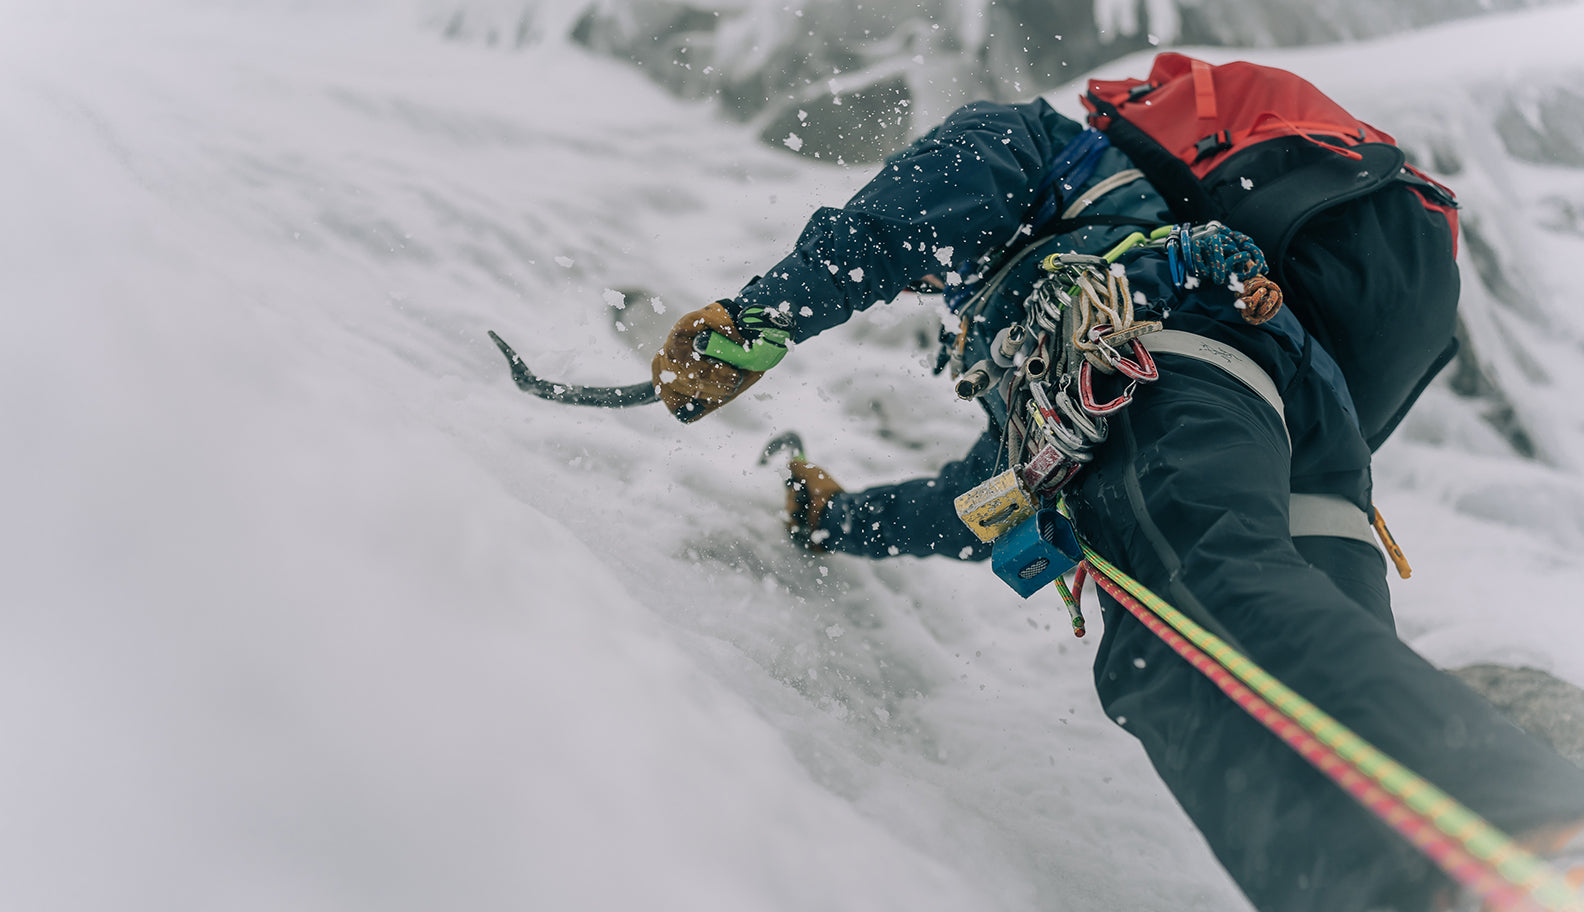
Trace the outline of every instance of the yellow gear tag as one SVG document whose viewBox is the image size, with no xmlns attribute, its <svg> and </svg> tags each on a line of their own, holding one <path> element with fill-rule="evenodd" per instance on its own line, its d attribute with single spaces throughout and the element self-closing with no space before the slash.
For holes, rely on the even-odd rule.
<svg viewBox="0 0 1584 912">
<path fill-rule="evenodd" d="M 1034 515 L 1037 510 L 1029 494 L 1022 484 L 1015 469 L 1008 469 L 955 498 L 954 505 L 958 516 L 981 541 L 990 542 Z"/>
</svg>

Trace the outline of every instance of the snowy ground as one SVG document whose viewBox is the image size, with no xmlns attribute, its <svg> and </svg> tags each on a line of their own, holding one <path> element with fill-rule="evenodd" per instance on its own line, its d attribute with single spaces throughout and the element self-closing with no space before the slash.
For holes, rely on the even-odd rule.
<svg viewBox="0 0 1584 912">
<path fill-rule="evenodd" d="M 775 152 L 617 65 L 551 46 L 511 55 L 439 42 L 408 17 L 358 4 L 234 3 L 199 9 L 166 0 L 132 9 L 35 4 L 8 11 L 0 37 L 0 284 L 11 315 L 0 341 L 0 477 L 6 478 L 0 656 L 0 905 L 14 909 L 1071 910 L 1246 908 L 1130 740 L 1103 718 L 1087 684 L 1093 640 L 1073 641 L 1053 595 L 1022 602 L 979 565 L 806 559 L 789 549 L 779 528 L 780 476 L 753 459 L 772 433 L 794 427 L 848 487 L 924 474 L 966 447 L 980 420 L 924 367 L 935 314 L 901 300 L 802 348 L 740 404 L 686 429 L 657 409 L 602 412 L 556 407 L 519 394 L 484 331 L 500 330 L 542 375 L 596 384 L 642 380 L 652 345 L 681 312 L 726 293 L 779 257 L 815 204 L 841 202 L 866 176 Z M 1526 662 L 1584 684 L 1584 630 L 1574 593 L 1584 581 L 1584 483 L 1571 460 L 1584 412 L 1561 381 L 1579 376 L 1576 322 L 1542 343 L 1565 351 L 1535 394 L 1564 409 L 1550 464 L 1519 462 L 1444 389 L 1381 456 L 1379 501 L 1418 569 L 1396 592 L 1404 635 L 1439 663 Z M 1311 52 L 1284 57 L 1347 82 L 1350 103 L 1371 100 L 1362 60 L 1434 59 L 1482 34 L 1466 25 L 1357 56 Z M 1552 59 L 1546 36 L 1580 33 L 1572 7 L 1502 22 L 1534 43 L 1468 75 L 1468 95 Z M 1560 271 L 1532 280 L 1571 298 Z"/>
</svg>

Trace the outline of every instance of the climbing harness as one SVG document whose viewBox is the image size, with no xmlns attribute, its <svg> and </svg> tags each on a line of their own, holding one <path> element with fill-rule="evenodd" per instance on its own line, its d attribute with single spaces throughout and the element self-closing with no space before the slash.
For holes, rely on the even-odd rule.
<svg viewBox="0 0 1584 912">
<path fill-rule="evenodd" d="M 1239 366 L 1233 372 L 1281 411 L 1281 401 L 1268 377 L 1241 353 L 1206 338 L 1165 330 L 1161 319 L 1141 319 L 1121 259 L 1127 252 L 1152 246 L 1165 252 L 1175 284 L 1190 288 L 1202 283 L 1224 284 L 1243 292 L 1239 312 L 1251 323 L 1264 322 L 1281 306 L 1281 291 L 1264 276 L 1265 259 L 1247 237 L 1212 221 L 1200 226 L 1176 225 L 1131 234 L 1101 256 L 1071 252 L 1050 253 L 1039 262 L 1043 274 L 1024 300 L 1024 319 L 1001 328 L 988 345 L 989 354 L 958 374 L 956 389 L 962 399 L 993 397 L 1004 410 L 1002 451 L 1010 467 L 956 499 L 957 514 L 982 541 L 992 543 L 992 569 L 1023 597 L 1056 580 L 1078 632 L 1084 628 L 1081 612 L 1059 580 L 1081 560 L 1064 517 L 1051 506 L 1109 435 L 1108 421 L 1131 403 L 1139 387 L 1160 377 L 1152 350 L 1168 351 Z M 978 293 L 964 311 L 957 358 L 989 297 Z M 989 284 L 998 285 L 1009 267 L 1002 267 Z"/>
</svg>

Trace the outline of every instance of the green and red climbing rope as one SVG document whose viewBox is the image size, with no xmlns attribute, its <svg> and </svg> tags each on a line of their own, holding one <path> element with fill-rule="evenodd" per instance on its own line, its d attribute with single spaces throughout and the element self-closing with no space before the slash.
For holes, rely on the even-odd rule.
<svg viewBox="0 0 1584 912">
<path fill-rule="evenodd" d="M 1084 543 L 1086 561 L 1096 584 L 1248 713 L 1425 854 L 1457 882 L 1478 895 L 1496 912 L 1584 912 L 1584 900 L 1556 871 L 1447 794 L 1390 758 L 1110 563 Z"/>
</svg>

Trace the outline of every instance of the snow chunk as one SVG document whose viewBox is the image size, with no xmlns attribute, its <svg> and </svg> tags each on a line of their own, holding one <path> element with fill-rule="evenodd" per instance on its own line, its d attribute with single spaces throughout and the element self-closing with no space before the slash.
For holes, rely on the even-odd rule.
<svg viewBox="0 0 1584 912">
<path fill-rule="evenodd" d="M 783 142 L 787 147 L 793 151 L 799 151 L 803 145 L 803 141 L 796 133 L 789 133 Z"/>
</svg>

